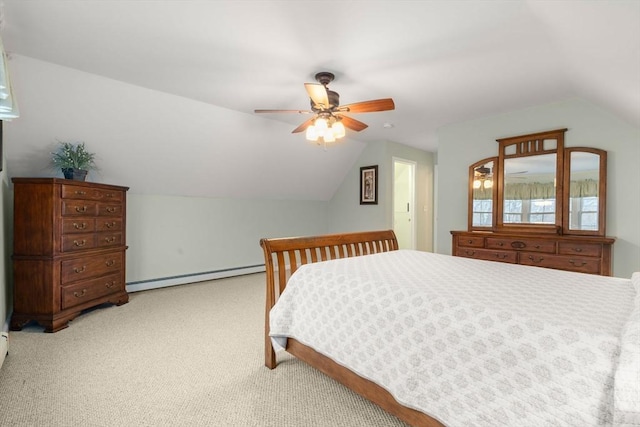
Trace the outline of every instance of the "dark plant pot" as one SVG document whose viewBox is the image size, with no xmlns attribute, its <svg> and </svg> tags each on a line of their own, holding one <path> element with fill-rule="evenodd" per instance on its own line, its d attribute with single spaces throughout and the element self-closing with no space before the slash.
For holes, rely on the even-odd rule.
<svg viewBox="0 0 640 427">
<path fill-rule="evenodd" d="M 66 179 L 71 179 L 81 181 L 85 181 L 88 171 L 86 170 L 77 169 L 69 168 L 62 168 L 62 171 Z"/>
</svg>

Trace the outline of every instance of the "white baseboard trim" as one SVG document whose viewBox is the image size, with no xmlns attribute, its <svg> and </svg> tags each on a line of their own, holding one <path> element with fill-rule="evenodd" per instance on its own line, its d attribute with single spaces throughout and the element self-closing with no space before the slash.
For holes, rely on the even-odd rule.
<svg viewBox="0 0 640 427">
<path fill-rule="evenodd" d="M 128 293 L 173 286 L 224 278 L 256 273 L 265 272 L 265 265 L 259 265 L 235 268 L 192 274 L 140 281 L 127 283 L 126 288 Z"/>
</svg>

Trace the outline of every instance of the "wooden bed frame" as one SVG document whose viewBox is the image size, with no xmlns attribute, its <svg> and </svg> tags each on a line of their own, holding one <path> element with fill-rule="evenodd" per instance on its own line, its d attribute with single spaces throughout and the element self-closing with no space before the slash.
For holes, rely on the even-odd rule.
<svg viewBox="0 0 640 427">
<path fill-rule="evenodd" d="M 393 230 L 385 230 L 316 236 L 268 239 L 261 239 L 260 244 L 264 250 L 266 273 L 265 353 L 265 364 L 269 369 L 273 369 L 278 365 L 269 334 L 269 313 L 280 294 L 284 291 L 288 278 L 301 265 L 316 262 L 397 250 L 398 244 Z M 341 383 L 350 389 L 378 405 L 383 409 L 413 426 L 444 426 L 439 421 L 423 413 L 399 404 L 385 389 L 353 372 L 323 355 L 291 338 L 287 342 L 287 352 Z"/>
</svg>

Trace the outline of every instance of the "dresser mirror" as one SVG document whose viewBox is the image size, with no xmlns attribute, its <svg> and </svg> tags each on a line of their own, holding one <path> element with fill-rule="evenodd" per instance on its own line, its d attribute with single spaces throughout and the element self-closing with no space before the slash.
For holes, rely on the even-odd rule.
<svg viewBox="0 0 640 427">
<path fill-rule="evenodd" d="M 495 183 L 497 163 L 497 157 L 480 160 L 469 167 L 469 182 L 470 186 L 469 193 L 469 199 L 470 213 L 468 218 L 470 229 L 491 229 L 495 223 L 495 217 L 496 187 Z"/>
<path fill-rule="evenodd" d="M 567 213 L 563 222 L 563 228 L 572 234 L 590 234 L 605 235 L 606 167 L 606 152 L 598 149 L 582 148 L 566 148 L 565 153 L 565 182 L 564 186 L 567 202 Z"/>
<path fill-rule="evenodd" d="M 499 156 L 481 160 L 469 166 L 469 199 L 468 230 L 531 233 L 605 235 L 606 169 L 606 151 L 582 147 L 564 148 L 564 135 L 567 128 L 545 132 L 499 139 Z"/>
<path fill-rule="evenodd" d="M 548 224 L 555 225 L 556 180 L 557 154 L 553 153 L 533 156 L 508 158 L 504 160 L 503 179 L 504 184 L 502 193 L 503 197 L 503 224 Z"/>
</svg>

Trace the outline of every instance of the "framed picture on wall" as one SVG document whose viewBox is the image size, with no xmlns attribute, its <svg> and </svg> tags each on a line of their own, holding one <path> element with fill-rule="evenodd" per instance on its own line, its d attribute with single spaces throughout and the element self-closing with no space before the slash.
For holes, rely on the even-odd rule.
<svg viewBox="0 0 640 427">
<path fill-rule="evenodd" d="M 360 204 L 378 204 L 378 165 L 360 167 Z"/>
</svg>

